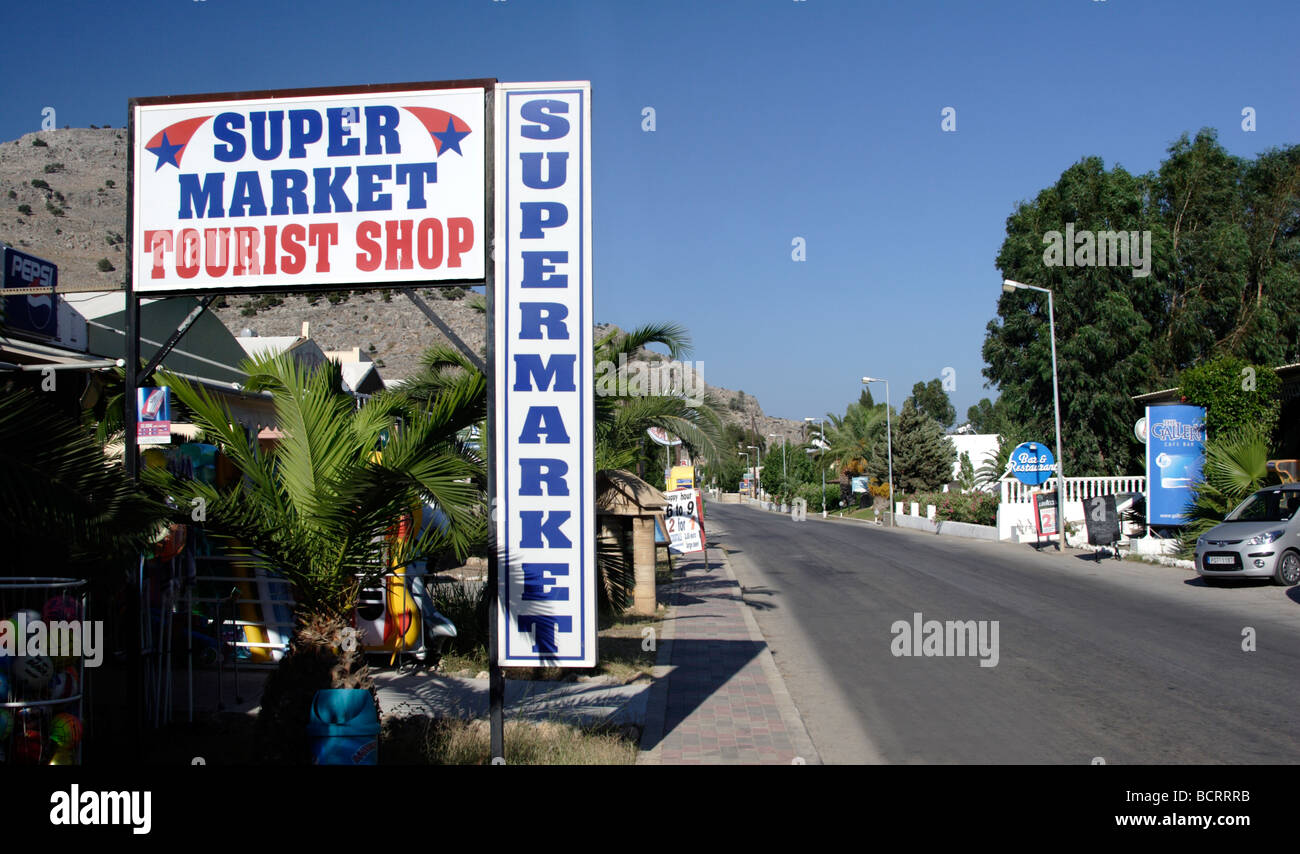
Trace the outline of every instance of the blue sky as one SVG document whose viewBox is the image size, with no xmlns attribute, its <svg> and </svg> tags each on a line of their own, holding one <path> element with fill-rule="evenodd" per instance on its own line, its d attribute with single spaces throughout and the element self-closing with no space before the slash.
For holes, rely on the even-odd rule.
<svg viewBox="0 0 1300 854">
<path fill-rule="evenodd" d="M 58 125 L 125 124 L 127 98 L 135 96 L 485 77 L 509 81 L 592 80 L 596 317 L 625 326 L 673 318 L 689 326 L 708 382 L 757 395 L 767 413 L 794 418 L 841 410 L 858 395 L 862 374 L 888 377 L 895 406 L 913 385 L 954 368 L 958 413 L 985 395 L 980 348 L 1000 290 L 994 263 L 1008 214 L 1082 156 L 1097 155 L 1137 173 L 1153 169 L 1179 134 L 1215 126 L 1229 151 L 1244 156 L 1300 141 L 1300 64 L 1293 40 L 1300 13 L 1294 0 L 1226 2 L 1185 0 L 1036 0 L 973 2 L 785 0 L 646 2 L 627 0 L 469 0 L 282 3 L 205 0 L 95 3 L 43 1 L 7 7 L 8 47 L 0 61 L 5 94 L 0 139 L 39 130 L 42 108 L 55 106 Z M 941 132 L 941 109 L 957 110 L 957 132 Z M 1241 110 L 1257 110 L 1257 131 L 1241 130 Z M 806 240 L 807 261 L 791 260 L 793 238 Z M 655 109 L 655 132 L 642 131 L 642 109 Z"/>
</svg>

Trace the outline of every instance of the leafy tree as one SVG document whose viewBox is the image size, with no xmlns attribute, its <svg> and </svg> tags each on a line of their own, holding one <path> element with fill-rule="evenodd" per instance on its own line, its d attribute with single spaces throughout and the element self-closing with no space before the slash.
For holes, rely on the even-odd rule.
<svg viewBox="0 0 1300 854">
<path fill-rule="evenodd" d="M 944 428 L 950 427 L 956 419 L 956 413 L 944 388 L 940 379 L 936 378 L 927 383 L 917 382 L 912 389 L 912 397 L 920 410 L 940 424 Z"/>
<path fill-rule="evenodd" d="M 973 489 L 975 485 L 975 473 L 973 465 L 968 452 L 961 452 L 959 460 L 959 474 L 958 481 L 963 491 L 967 491 Z"/>
<path fill-rule="evenodd" d="M 909 397 L 904 403 L 900 417 L 893 421 L 893 469 L 895 490 L 911 492 L 936 491 L 951 480 L 952 467 L 956 454 L 953 444 L 945 435 L 939 423 L 918 409 L 913 399 Z M 884 455 L 876 455 L 869 467 L 870 474 L 881 481 L 888 483 L 888 465 Z"/>
<path fill-rule="evenodd" d="M 1132 395 L 1172 385 L 1177 373 L 1218 354 L 1234 355 L 1259 365 L 1273 366 L 1300 359 L 1300 146 L 1270 150 L 1251 162 L 1230 156 L 1211 130 L 1175 142 L 1157 172 L 1137 177 L 1117 166 L 1107 171 L 1099 157 L 1085 158 L 1067 169 L 1056 183 L 1013 211 L 996 265 L 1005 277 L 1054 290 L 1063 438 L 1066 473 L 1123 474 L 1140 466 L 1141 450 L 1128 433 L 1138 413 Z M 997 319 L 989 324 L 984 346 L 985 376 L 1000 389 L 1008 418 L 1044 438 L 1052 433 L 1052 377 L 1046 294 L 1019 290 L 999 298 Z M 1072 224 L 1076 232 L 1151 232 L 1151 251 L 1142 266 L 1048 266 L 1044 236 Z"/>
<path fill-rule="evenodd" d="M 977 434 L 1000 434 L 1012 428 L 1005 404 L 1001 397 L 995 401 L 991 401 L 987 398 L 983 398 L 976 404 L 968 408 L 967 415 L 967 421 Z"/>
<path fill-rule="evenodd" d="M 1206 426 L 1210 436 L 1236 431 L 1246 427 L 1257 427 L 1266 437 L 1272 435 L 1280 414 L 1280 381 L 1275 372 L 1267 367 L 1247 363 L 1244 359 L 1225 355 L 1203 363 L 1184 372 L 1179 378 L 1182 396 L 1188 402 L 1206 408 Z"/>
</svg>

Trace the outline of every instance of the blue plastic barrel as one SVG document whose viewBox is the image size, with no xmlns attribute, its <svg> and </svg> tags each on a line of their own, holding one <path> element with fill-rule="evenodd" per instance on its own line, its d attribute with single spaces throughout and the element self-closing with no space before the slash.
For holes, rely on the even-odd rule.
<svg viewBox="0 0 1300 854">
<path fill-rule="evenodd" d="M 314 765 L 377 765 L 380 725 L 375 702 L 370 691 L 365 689 L 325 689 L 317 692 L 313 700 L 307 731 L 311 743 L 312 761 Z"/>
</svg>

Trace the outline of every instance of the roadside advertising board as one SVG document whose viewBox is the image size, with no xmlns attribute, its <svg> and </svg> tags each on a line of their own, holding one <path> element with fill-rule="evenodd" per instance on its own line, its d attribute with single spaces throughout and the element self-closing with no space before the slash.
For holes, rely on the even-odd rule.
<svg viewBox="0 0 1300 854">
<path fill-rule="evenodd" d="M 1104 495 L 1089 498 L 1084 501 L 1085 518 L 1089 545 L 1111 545 L 1121 540 L 1121 528 L 1115 495 Z"/>
<path fill-rule="evenodd" d="M 1186 509 L 1192 498 L 1192 487 L 1201 480 L 1206 433 L 1204 407 L 1181 405 L 1151 406 L 1146 408 L 1147 440 L 1146 450 L 1147 522 L 1152 525 L 1181 525 L 1187 521 Z"/>
<path fill-rule="evenodd" d="M 226 290 L 302 290 L 325 287 L 482 282 L 486 275 L 484 233 L 486 174 L 485 88 L 481 80 L 475 85 L 427 84 L 133 99 L 130 104 L 131 142 L 133 288 L 136 293 L 199 293 Z"/>
<path fill-rule="evenodd" d="M 50 289 L 48 294 L 10 296 L 4 299 L 2 320 L 6 329 L 21 336 L 50 341 L 58 340 L 58 299 L 55 293 L 58 281 L 58 267 L 51 262 L 0 243 L 2 248 L 3 268 L 2 280 L 3 289 L 40 287 Z"/>
<path fill-rule="evenodd" d="M 668 531 L 670 551 L 677 554 L 686 554 L 703 551 L 706 543 L 704 534 L 702 498 L 699 490 L 682 489 L 664 492 L 668 503 L 665 513 Z"/>
<path fill-rule="evenodd" d="M 497 535 L 499 584 L 498 661 L 503 666 L 594 666 L 596 658 L 593 411 L 590 138 L 590 83 L 500 84 L 495 89 L 495 271 L 494 324 Z"/>
<path fill-rule="evenodd" d="M 170 390 L 165 385 L 155 388 L 140 388 L 136 389 L 137 403 L 137 444 L 170 444 L 171 425 Z"/>
<path fill-rule="evenodd" d="M 1036 533 L 1040 536 L 1054 535 L 1058 533 L 1058 518 L 1057 496 L 1055 492 L 1050 491 L 1034 492 L 1032 498 Z"/>
<path fill-rule="evenodd" d="M 1009 458 L 1009 462 L 1013 475 L 1024 484 L 1037 487 L 1049 479 L 1055 474 L 1055 460 L 1052 453 L 1045 444 L 1037 442 L 1025 442 L 1014 448 Z"/>
</svg>

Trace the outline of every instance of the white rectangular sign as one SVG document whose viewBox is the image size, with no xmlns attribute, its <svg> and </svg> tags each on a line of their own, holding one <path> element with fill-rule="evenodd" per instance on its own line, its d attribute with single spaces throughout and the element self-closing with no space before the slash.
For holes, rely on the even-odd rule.
<svg viewBox="0 0 1300 854">
<path fill-rule="evenodd" d="M 483 280 L 485 273 L 485 88 L 423 88 L 415 83 L 410 88 L 289 91 L 248 98 L 230 96 L 136 99 L 131 102 L 133 170 L 132 286 L 138 293 L 305 288 Z"/>
<path fill-rule="evenodd" d="M 665 512 L 670 551 L 679 554 L 686 554 L 702 551 L 706 548 L 702 520 L 701 494 L 693 488 L 664 492 L 668 505 Z"/>
<path fill-rule="evenodd" d="M 596 661 L 596 589 L 593 415 L 590 124 L 590 83 L 498 84 L 495 97 L 495 399 L 498 578 L 499 587 L 498 662 L 506 666 L 594 666 Z"/>
</svg>

